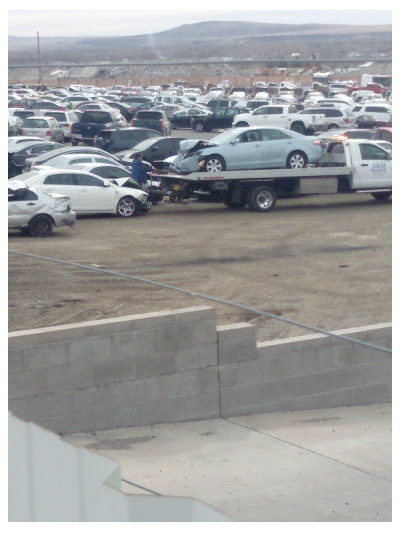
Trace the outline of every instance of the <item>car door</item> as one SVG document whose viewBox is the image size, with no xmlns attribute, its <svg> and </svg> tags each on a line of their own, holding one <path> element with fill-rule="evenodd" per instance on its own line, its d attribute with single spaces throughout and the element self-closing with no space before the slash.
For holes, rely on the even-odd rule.
<svg viewBox="0 0 400 533">
<path fill-rule="evenodd" d="M 359 171 L 357 169 L 357 175 L 359 173 L 357 181 L 362 188 L 385 187 L 392 185 L 392 162 L 391 157 L 386 151 L 375 145 L 363 143 L 359 145 L 361 160 Z"/>
<path fill-rule="evenodd" d="M 290 135 L 278 129 L 269 128 L 261 130 L 262 138 L 262 148 L 263 168 L 282 168 L 286 166 L 286 161 L 287 155 L 291 152 L 294 147 L 294 142 Z"/>
<path fill-rule="evenodd" d="M 104 181 L 88 174 L 74 174 L 74 179 L 76 195 L 79 196 L 79 210 L 86 213 L 100 213 L 113 212 L 115 207 L 115 192 L 114 188 L 106 185 Z"/>
<path fill-rule="evenodd" d="M 69 173 L 65 172 L 66 173 L 56 173 L 47 175 L 43 182 L 40 186 L 43 190 L 49 193 L 55 193 L 70 197 L 73 210 L 80 205 L 80 200 L 79 195 L 76 188 L 73 175 Z"/>
<path fill-rule="evenodd" d="M 227 170 L 246 169 L 253 169 L 262 168 L 263 162 L 262 147 L 261 136 L 259 130 L 249 130 L 237 136 L 233 142 L 224 145 L 223 153 L 227 166 Z"/>
</svg>

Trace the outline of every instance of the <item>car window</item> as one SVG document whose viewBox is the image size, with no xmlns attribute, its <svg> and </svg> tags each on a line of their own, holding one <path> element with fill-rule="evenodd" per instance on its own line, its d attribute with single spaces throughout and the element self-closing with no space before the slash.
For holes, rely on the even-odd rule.
<svg viewBox="0 0 400 533">
<path fill-rule="evenodd" d="M 80 121 L 83 123 L 92 123 L 105 124 L 111 122 L 112 122 L 112 117 L 110 113 L 109 112 L 99 111 L 85 111 L 81 117 Z"/>
<path fill-rule="evenodd" d="M 8 189 L 8 201 L 27 201 L 38 200 L 38 196 L 32 191 L 29 189 L 18 189 L 16 190 Z"/>
<path fill-rule="evenodd" d="M 53 149 L 54 147 L 50 145 L 46 145 L 45 143 L 38 144 L 40 145 L 35 146 L 28 150 L 29 153 L 37 155 L 38 154 L 45 153 Z"/>
<path fill-rule="evenodd" d="M 84 158 L 86 157 L 82 157 L 80 158 L 72 159 L 69 161 L 69 165 L 73 165 L 76 164 L 92 162 L 92 158 L 90 157 Z"/>
<path fill-rule="evenodd" d="M 361 144 L 360 147 L 361 156 L 363 160 L 387 160 L 388 158 L 387 153 L 383 150 L 374 145 L 366 144 Z"/>
<path fill-rule="evenodd" d="M 66 174 L 60 174 L 48 175 L 45 179 L 43 183 L 43 184 L 48 185 L 75 185 L 74 179 L 73 175 L 65 173 Z"/>
<path fill-rule="evenodd" d="M 45 112 L 44 116 L 49 116 L 53 117 L 59 121 L 60 122 L 67 121 L 66 114 L 62 112 Z"/>
<path fill-rule="evenodd" d="M 129 172 L 126 171 L 120 168 L 116 167 L 106 166 L 108 167 L 103 167 L 94 169 L 92 172 L 104 178 L 123 178 L 128 177 L 130 176 Z"/>
<path fill-rule="evenodd" d="M 366 106 L 365 109 L 366 112 L 386 113 L 390 113 L 391 112 L 388 108 L 379 106 Z"/>
<path fill-rule="evenodd" d="M 357 112 L 361 110 L 362 108 L 362 106 L 355 106 L 352 110 L 353 112 Z"/>
<path fill-rule="evenodd" d="M 24 120 L 22 127 L 35 128 L 48 128 L 48 124 L 46 120 L 40 119 L 28 119 Z"/>
<path fill-rule="evenodd" d="M 267 110 L 267 108 L 268 107 L 264 106 L 256 109 L 253 113 L 253 115 L 262 115 L 266 114 Z"/>
<path fill-rule="evenodd" d="M 282 114 L 283 112 L 283 108 L 281 107 L 267 107 L 266 110 L 266 114 L 270 115 L 275 114 L 273 115 Z"/>
<path fill-rule="evenodd" d="M 75 180 L 77 185 L 80 186 L 88 186 L 101 187 L 105 186 L 103 181 L 91 176 L 85 175 L 81 174 L 83 175 L 75 175 Z"/>
<path fill-rule="evenodd" d="M 266 130 L 261 130 L 262 136 L 262 140 L 264 141 L 268 141 L 286 139 L 290 139 L 291 137 L 285 133 L 279 130 L 271 129 L 264 129 Z"/>
<path fill-rule="evenodd" d="M 238 139 L 240 143 L 249 142 L 256 142 L 260 140 L 260 135 L 259 131 L 255 130 L 251 131 L 248 131 L 241 134 L 238 138 Z"/>
</svg>

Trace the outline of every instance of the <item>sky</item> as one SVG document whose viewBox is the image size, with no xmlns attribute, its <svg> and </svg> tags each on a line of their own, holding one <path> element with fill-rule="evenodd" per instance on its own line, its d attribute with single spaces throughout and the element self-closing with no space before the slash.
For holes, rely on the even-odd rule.
<svg viewBox="0 0 400 533">
<path fill-rule="evenodd" d="M 82 2 L 69 0 L 68 4 L 69 10 L 54 9 L 54 2 L 37 0 L 33 3 L 37 9 L 31 10 L 32 3 L 21 0 L 17 4 L 13 1 L 8 8 L 8 35 L 17 36 L 36 36 L 38 30 L 41 36 L 116 36 L 145 34 L 166 30 L 182 25 L 210 20 L 232 20 L 277 23 L 366 24 L 392 24 L 391 2 L 380 1 L 381 10 L 365 10 L 369 5 L 376 7 L 376 2 L 358 2 L 353 0 L 351 4 L 352 10 L 347 10 L 348 2 L 335 1 L 336 10 L 318 10 L 323 2 L 302 0 L 301 5 L 304 10 L 291 10 L 292 6 L 299 8 L 299 2 L 285 1 L 286 11 L 278 10 L 259 10 L 266 5 L 265 1 L 252 0 L 253 11 L 232 9 L 233 0 L 218 0 L 218 11 L 212 7 L 216 2 L 204 0 L 196 4 L 203 6 L 204 10 L 188 10 L 188 2 L 173 0 L 160 2 L 152 0 L 152 10 L 130 10 L 125 7 L 131 7 L 133 3 L 116 0 L 112 4 L 118 9 L 112 10 L 99 9 L 98 2 L 85 2 L 85 10 L 79 10 Z M 158 4 L 164 8 L 167 4 L 170 9 L 158 10 Z M 96 10 L 90 10 L 91 5 L 96 5 Z M 15 4 L 21 9 L 15 10 Z"/>
</svg>

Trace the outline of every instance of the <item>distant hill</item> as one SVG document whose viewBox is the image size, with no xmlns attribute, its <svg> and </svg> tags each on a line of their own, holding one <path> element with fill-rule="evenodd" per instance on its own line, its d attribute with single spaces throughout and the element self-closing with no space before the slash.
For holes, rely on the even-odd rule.
<svg viewBox="0 0 400 533">
<path fill-rule="evenodd" d="M 365 58 L 377 53 L 391 55 L 392 39 L 392 25 L 378 26 L 361 26 L 314 24 L 277 24 L 229 21 L 208 21 L 194 24 L 185 24 L 169 30 L 146 35 L 141 35 L 114 37 L 40 37 L 41 57 L 43 62 L 63 61 L 68 62 L 136 60 L 153 59 L 168 59 L 191 58 L 196 59 L 228 57 L 235 58 L 277 58 L 289 57 L 291 53 L 299 53 L 304 57 L 345 58 L 349 52 L 359 52 Z M 37 42 L 35 37 L 17 37 L 9 36 L 9 64 L 27 64 L 37 60 Z"/>
</svg>

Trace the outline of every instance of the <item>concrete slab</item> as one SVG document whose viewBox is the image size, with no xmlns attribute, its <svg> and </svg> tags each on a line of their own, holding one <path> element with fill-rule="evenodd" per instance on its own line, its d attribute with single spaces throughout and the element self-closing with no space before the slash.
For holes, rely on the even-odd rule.
<svg viewBox="0 0 400 533">
<path fill-rule="evenodd" d="M 66 435 L 64 439 L 73 444 L 95 450 L 121 463 L 124 491 L 130 485 L 133 493 L 154 493 L 164 495 L 194 497 L 213 507 L 236 521 L 331 522 L 376 522 L 391 520 L 391 405 L 384 404 L 297 412 L 261 414 L 224 419 L 168 424 Z"/>
</svg>

